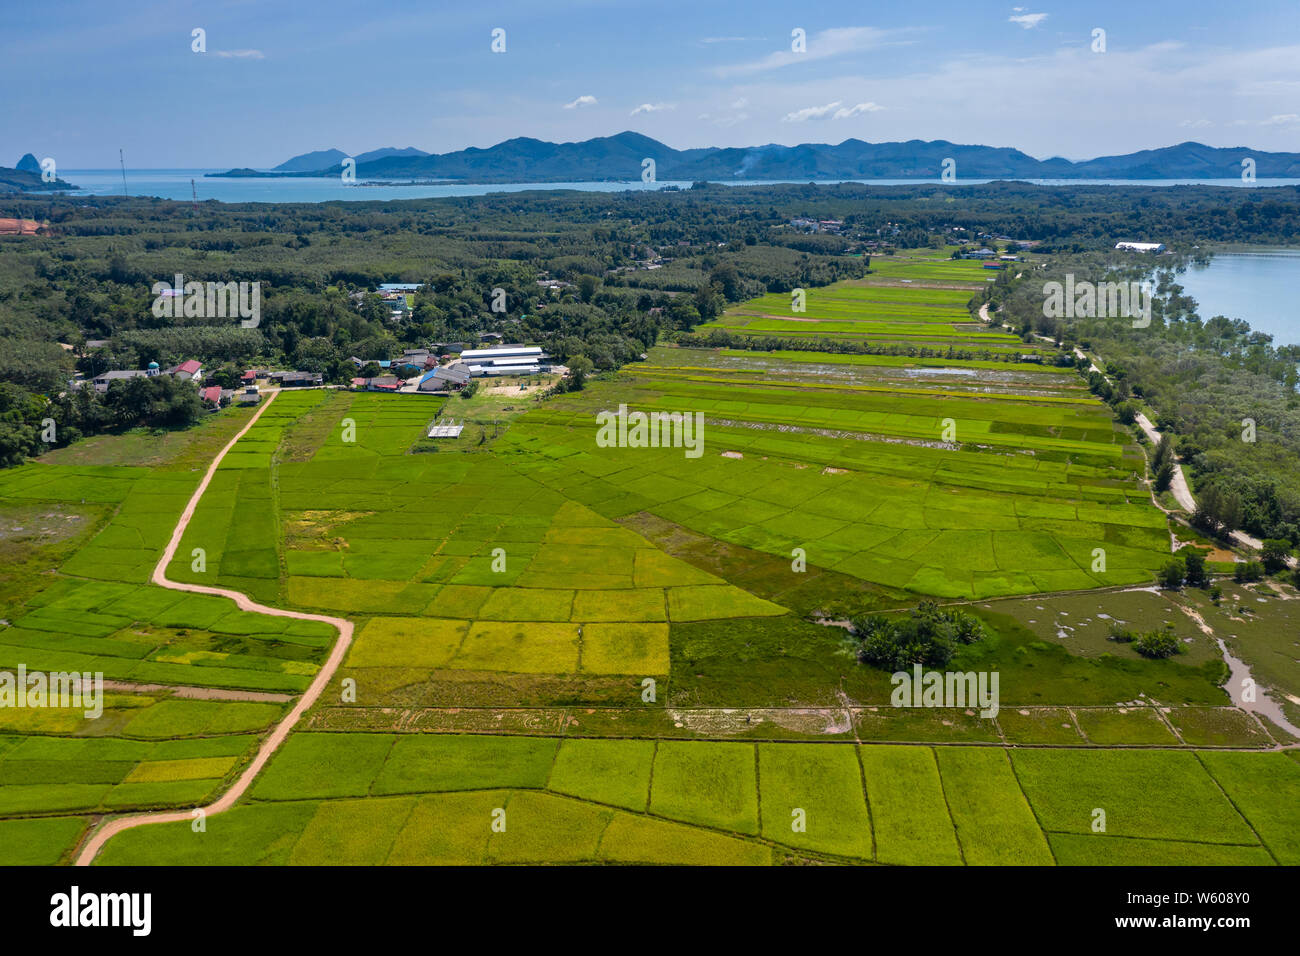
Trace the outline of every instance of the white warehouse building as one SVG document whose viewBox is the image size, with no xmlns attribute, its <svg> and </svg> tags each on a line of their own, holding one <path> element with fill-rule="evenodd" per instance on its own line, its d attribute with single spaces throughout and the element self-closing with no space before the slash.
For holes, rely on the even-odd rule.
<svg viewBox="0 0 1300 956">
<path fill-rule="evenodd" d="M 509 345 L 495 348 L 462 351 L 459 361 L 468 369 L 471 376 L 532 375 L 542 371 L 544 363 L 550 360 L 539 346 Z"/>
</svg>

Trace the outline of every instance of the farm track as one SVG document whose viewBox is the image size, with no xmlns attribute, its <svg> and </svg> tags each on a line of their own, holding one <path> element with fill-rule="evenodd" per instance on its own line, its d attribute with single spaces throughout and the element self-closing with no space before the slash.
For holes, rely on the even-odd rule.
<svg viewBox="0 0 1300 956">
<path fill-rule="evenodd" d="M 202 700 L 284 703 L 294 699 L 292 694 L 179 685 L 175 685 L 113 680 L 106 680 L 103 687 L 107 690 L 139 694 L 168 693 L 175 698 Z"/>
<path fill-rule="evenodd" d="M 268 607 L 253 601 L 246 595 L 233 590 L 171 581 L 166 576 L 166 571 L 204 493 L 224 457 L 253 426 L 279 393 L 269 392 L 265 401 L 245 425 L 216 455 L 180 517 L 171 538 L 152 575 L 152 583 L 170 589 L 229 598 L 242 610 L 261 614 L 327 623 L 339 630 L 339 637 L 317 675 L 298 702 L 262 743 L 254 759 L 229 789 L 213 803 L 201 809 L 202 818 L 229 810 L 245 792 L 306 711 L 315 703 L 342 661 L 352 640 L 353 624 L 345 619 Z M 154 823 L 178 822 L 195 819 L 193 809 L 145 813 L 113 819 L 96 830 L 78 853 L 75 865 L 88 866 L 109 839 L 126 830 Z"/>
<path fill-rule="evenodd" d="M 1176 742 L 1096 743 L 1081 733 L 1078 743 L 1013 741 L 992 717 L 998 740 L 916 738 L 912 739 L 878 738 L 858 735 L 858 718 L 891 709 L 886 705 L 854 704 L 831 706 L 737 707 L 670 707 L 671 716 L 698 735 L 626 733 L 583 734 L 570 732 L 571 719 L 593 711 L 611 713 L 636 709 L 613 707 L 495 707 L 484 705 L 462 705 L 454 707 L 374 707 L 359 710 L 381 712 L 388 723 L 359 726 L 331 723 L 331 715 L 352 710 L 328 708 L 311 716 L 303 732 L 358 734 L 420 734 L 454 736 L 495 736 L 595 740 L 656 740 L 662 742 L 696 742 L 777 743 L 807 745 L 844 745 L 1061 750 L 1169 750 L 1259 753 L 1300 750 L 1300 740 L 1288 742 L 1273 735 L 1255 711 L 1224 705 L 1218 709 L 1242 711 L 1252 717 L 1270 742 L 1258 746 L 1188 743 L 1165 715 L 1168 705 L 1151 702 L 1123 706 L 1095 704 L 1003 704 L 1005 711 L 1065 710 L 1073 720 L 1078 712 L 1151 712 L 1161 719 Z M 530 717 L 533 726 L 507 730 L 497 726 L 478 728 L 462 723 L 452 726 L 418 726 L 422 718 L 474 715 L 495 719 L 504 714 Z M 752 733 L 764 724 L 802 731 L 806 736 Z"/>
</svg>

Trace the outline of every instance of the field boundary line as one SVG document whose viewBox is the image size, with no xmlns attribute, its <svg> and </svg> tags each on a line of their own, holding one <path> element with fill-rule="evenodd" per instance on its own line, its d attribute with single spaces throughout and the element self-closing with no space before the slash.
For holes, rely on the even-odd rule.
<svg viewBox="0 0 1300 956">
<path fill-rule="evenodd" d="M 946 785 L 936 749 L 933 745 L 926 748 L 930 755 L 940 784 L 940 790 L 945 806 L 945 810 L 948 815 L 952 832 L 959 854 L 959 858 L 963 866 L 969 865 L 966 859 L 964 848 L 946 791 Z"/>
<path fill-rule="evenodd" d="M 1277 865 L 1284 866 L 1267 842 L 1263 840 L 1262 836 L 1258 831 L 1253 823 L 1229 793 L 1200 755 L 1193 752 L 1197 762 L 1205 773 L 1210 778 L 1233 809 L 1256 837 L 1260 846 L 1264 849 Z"/>
<path fill-rule="evenodd" d="M 1019 777 L 1018 768 L 1011 752 L 1004 749 L 1004 755 L 1007 760 L 1018 789 L 1025 803 L 1029 808 L 1033 817 L 1048 848 L 1054 866 L 1061 866 L 1049 836 L 1050 831 L 1046 828 L 1033 801 L 1029 797 Z"/>
<path fill-rule="evenodd" d="M 297 703 L 262 743 L 252 761 L 229 789 L 214 802 L 200 809 L 203 817 L 219 814 L 231 808 L 245 792 L 303 715 L 317 700 L 341 663 L 352 640 L 353 624 L 346 619 L 269 607 L 253 601 L 246 595 L 235 590 L 170 581 L 166 576 L 166 571 L 175 554 L 201 499 L 225 456 L 254 425 L 279 394 L 273 390 L 244 426 L 215 456 L 176 524 L 169 542 L 153 571 L 151 583 L 165 588 L 229 598 L 243 611 L 322 622 L 335 627 L 340 634 L 329 655 L 314 679 Z M 148 824 L 194 820 L 194 810 L 185 810 L 154 812 L 116 818 L 96 829 L 77 855 L 76 866 L 89 866 L 108 840 L 120 832 Z"/>
<path fill-rule="evenodd" d="M 1159 705 L 1152 705 L 1157 717 L 1171 732 L 1180 745 L 1189 746 L 1177 727 L 1173 725 L 1167 714 L 1164 713 L 1164 708 Z"/>
<path fill-rule="evenodd" d="M 875 830 L 875 816 L 872 810 L 865 769 L 862 759 L 862 742 L 856 742 L 854 746 L 854 753 L 858 766 L 862 793 L 868 815 L 869 829 L 871 837 L 871 859 L 873 863 L 879 862 L 877 855 L 877 842 Z"/>
</svg>

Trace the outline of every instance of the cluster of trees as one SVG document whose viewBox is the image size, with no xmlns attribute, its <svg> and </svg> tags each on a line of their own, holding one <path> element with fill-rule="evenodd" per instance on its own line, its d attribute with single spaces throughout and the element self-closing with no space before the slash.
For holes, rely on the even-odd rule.
<svg viewBox="0 0 1300 956">
<path fill-rule="evenodd" d="M 1171 626 L 1156 630 L 1141 632 L 1128 629 L 1117 622 L 1111 622 L 1109 639 L 1119 643 L 1132 643 L 1135 650 L 1143 656 L 1154 659 L 1164 659 L 1183 652 L 1183 648 Z"/>
<path fill-rule="evenodd" d="M 196 422 L 203 412 L 203 405 L 193 384 L 168 375 L 114 380 L 103 394 L 88 386 L 60 394 L 52 399 L 34 394 L 13 383 L 0 382 L 0 467 L 12 467 L 51 448 L 67 445 L 84 436 L 107 431 L 139 427 L 162 428 L 185 427 Z"/>
<path fill-rule="evenodd" d="M 945 667 L 960 647 L 974 643 L 985 637 L 984 624 L 975 616 L 963 611 L 941 609 L 935 602 L 926 601 L 905 615 L 871 615 L 852 619 L 853 632 L 860 641 L 858 656 L 861 661 L 894 672 L 907 669 L 916 664 L 938 667 Z"/>
<path fill-rule="evenodd" d="M 1174 453 L 1174 439 L 1168 435 L 1161 435 L 1155 446 L 1150 464 L 1155 490 L 1159 492 L 1164 492 L 1170 488 L 1175 472 L 1176 459 Z"/>
<path fill-rule="evenodd" d="M 1206 564 L 1207 552 L 1191 547 L 1184 547 L 1178 554 L 1164 565 L 1158 575 L 1161 586 L 1169 590 L 1179 590 L 1185 585 L 1193 587 L 1204 588 L 1210 586 L 1210 579 Z"/>
</svg>

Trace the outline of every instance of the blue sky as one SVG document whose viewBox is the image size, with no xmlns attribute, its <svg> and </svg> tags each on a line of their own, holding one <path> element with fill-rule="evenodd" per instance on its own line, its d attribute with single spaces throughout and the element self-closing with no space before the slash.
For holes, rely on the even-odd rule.
<svg viewBox="0 0 1300 956">
<path fill-rule="evenodd" d="M 783 143 L 936 139 L 1016 147 L 1038 157 L 1086 158 L 1194 140 L 1216 145 L 1300 152 L 1300 4 L 1297 0 L 1065 2 L 804 3 L 554 0 L 545 3 L 226 0 L 138 2 L 127 0 L 7 0 L 0 40 L 8 93 L 0 105 L 0 165 L 11 165 L 27 150 L 69 169 L 116 166 L 119 146 L 135 168 L 271 166 L 299 152 L 334 147 L 353 153 L 381 146 L 414 146 L 434 152 L 489 145 L 517 135 L 565 142 L 634 129 L 679 148 Z M 505 29 L 506 53 L 491 52 L 492 29 Z M 193 29 L 206 30 L 206 53 L 191 52 Z M 795 28 L 806 34 L 806 52 L 790 51 Z M 1105 52 L 1093 52 L 1095 28 L 1105 30 Z"/>
</svg>

